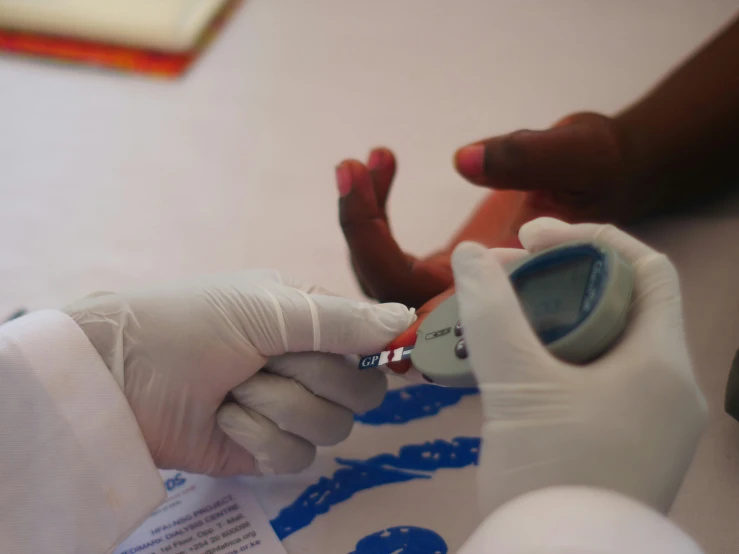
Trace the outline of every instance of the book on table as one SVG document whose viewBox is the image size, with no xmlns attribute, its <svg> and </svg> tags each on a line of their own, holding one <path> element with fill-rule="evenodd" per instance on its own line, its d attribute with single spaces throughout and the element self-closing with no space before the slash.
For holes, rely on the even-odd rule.
<svg viewBox="0 0 739 554">
<path fill-rule="evenodd" d="M 147 72 L 149 66 L 155 67 L 158 60 L 163 73 L 177 73 L 175 67 L 186 66 L 203 47 L 230 7 L 240 2 L 234 0 L 0 0 L 0 50 L 17 53 Z M 166 60 L 181 62 L 167 65 Z"/>
</svg>

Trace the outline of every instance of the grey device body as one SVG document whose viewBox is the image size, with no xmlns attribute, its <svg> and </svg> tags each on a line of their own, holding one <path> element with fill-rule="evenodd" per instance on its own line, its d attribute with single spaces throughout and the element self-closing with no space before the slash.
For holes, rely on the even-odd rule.
<svg viewBox="0 0 739 554">
<path fill-rule="evenodd" d="M 600 294 L 584 319 L 563 336 L 544 345 L 554 356 L 574 364 L 583 364 L 593 360 L 609 349 L 622 333 L 626 326 L 633 286 L 633 272 L 631 266 L 612 248 L 598 243 L 570 242 L 535 254 L 506 267 L 510 275 L 526 264 L 530 264 L 545 255 L 583 246 L 597 249 L 605 263 L 605 275 Z M 473 386 L 477 384 L 467 356 L 461 357 L 458 353 L 464 331 L 464 323 L 460 322 L 455 294 L 438 306 L 424 321 L 418 330 L 415 346 L 410 356 L 413 366 L 434 383 L 456 387 Z M 537 327 L 531 317 L 527 314 L 532 326 Z"/>
</svg>

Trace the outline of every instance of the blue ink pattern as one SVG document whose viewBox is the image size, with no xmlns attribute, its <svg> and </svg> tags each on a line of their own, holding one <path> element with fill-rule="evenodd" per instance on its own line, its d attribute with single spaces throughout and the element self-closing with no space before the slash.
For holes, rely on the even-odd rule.
<svg viewBox="0 0 739 554">
<path fill-rule="evenodd" d="M 437 415 L 442 409 L 456 405 L 465 397 L 477 394 L 479 390 L 475 387 L 467 388 L 455 388 L 421 384 L 393 390 L 388 392 L 383 402 L 379 407 L 364 414 L 355 416 L 355 420 L 361 423 L 375 426 L 388 424 L 395 425 L 404 424 L 411 421 Z"/>
<path fill-rule="evenodd" d="M 448 547 L 444 540 L 436 533 L 427 529 L 408 526 L 410 527 L 394 527 L 368 536 L 359 541 L 351 554 L 448 554 Z"/>
<path fill-rule="evenodd" d="M 328 512 L 332 507 L 345 501 L 361 491 L 384 485 L 420 479 L 430 479 L 432 473 L 440 469 L 462 468 L 472 465 L 477 465 L 480 445 L 480 439 L 476 437 L 457 437 L 450 442 L 439 440 L 418 445 L 408 445 L 401 448 L 398 455 L 383 454 L 364 460 L 337 459 L 338 463 L 345 466 L 335 471 L 331 478 L 323 477 L 316 483 L 310 486 L 290 505 L 285 507 L 271 523 L 278 537 L 282 540 L 301 529 L 306 527 L 317 517 Z"/>
</svg>

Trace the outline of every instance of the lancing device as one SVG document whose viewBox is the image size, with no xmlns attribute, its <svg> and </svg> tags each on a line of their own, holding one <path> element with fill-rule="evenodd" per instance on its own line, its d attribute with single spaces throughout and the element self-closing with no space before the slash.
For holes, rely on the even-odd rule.
<svg viewBox="0 0 739 554">
<path fill-rule="evenodd" d="M 571 242 L 533 254 L 507 267 L 512 284 L 524 311 L 536 334 L 551 353 L 562 360 L 575 364 L 582 364 L 592 361 L 607 351 L 619 338 L 625 328 L 633 289 L 633 272 L 629 263 L 613 249 L 604 244 L 589 242 Z M 456 296 L 452 295 L 431 312 L 418 329 L 415 345 L 364 357 L 360 361 L 360 370 L 410 358 L 412 365 L 433 383 L 449 386 L 475 386 L 476 380 L 469 364 L 463 324 L 459 319 Z"/>
</svg>

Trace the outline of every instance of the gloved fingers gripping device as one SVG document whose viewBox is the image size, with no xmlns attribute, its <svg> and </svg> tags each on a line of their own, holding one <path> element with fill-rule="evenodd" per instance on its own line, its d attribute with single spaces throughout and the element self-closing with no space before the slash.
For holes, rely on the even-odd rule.
<svg viewBox="0 0 739 554">
<path fill-rule="evenodd" d="M 594 242 L 571 242 L 542 251 L 518 261 L 508 267 L 511 282 L 523 309 L 537 336 L 552 354 L 562 360 L 575 364 L 583 364 L 593 360 L 609 349 L 619 338 L 626 326 L 633 287 L 633 272 L 629 263 L 610 246 Z M 476 384 L 474 373 L 467 360 L 468 354 L 464 336 L 464 323 L 459 320 L 457 298 L 454 294 L 432 311 L 419 328 L 415 345 L 363 357 L 360 361 L 360 370 L 406 359 L 431 382 L 449 386 L 471 386 Z M 736 390 L 739 394 L 739 375 Z"/>
</svg>

